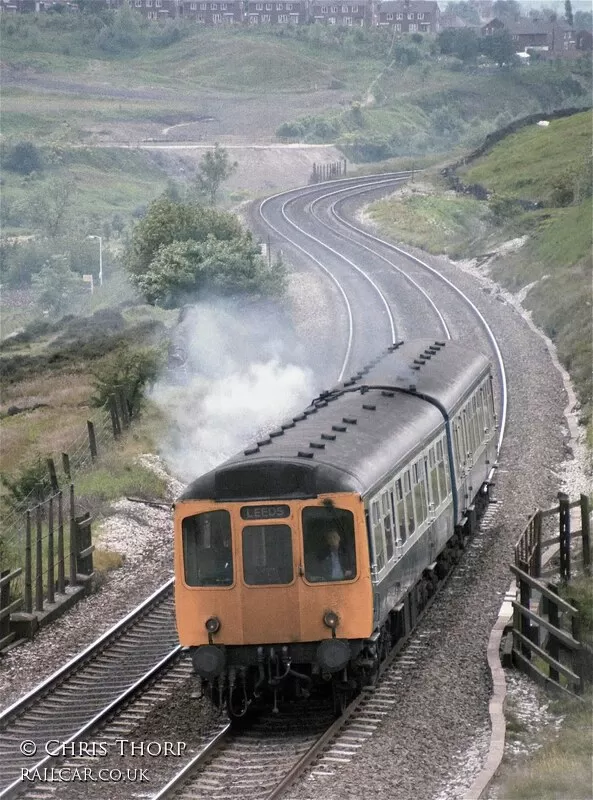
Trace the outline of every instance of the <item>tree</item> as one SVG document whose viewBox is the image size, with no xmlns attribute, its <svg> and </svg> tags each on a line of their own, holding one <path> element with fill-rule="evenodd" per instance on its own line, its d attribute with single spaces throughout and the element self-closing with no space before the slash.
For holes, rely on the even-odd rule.
<svg viewBox="0 0 593 800">
<path fill-rule="evenodd" d="M 217 194 L 221 184 L 225 181 L 237 170 L 238 162 L 231 162 L 228 151 L 216 143 L 214 149 L 205 153 L 200 162 L 198 173 L 196 179 L 196 186 L 199 193 L 207 196 L 211 205 L 215 204 Z"/>
<path fill-rule="evenodd" d="M 218 240 L 211 236 L 203 242 L 189 241 L 172 243 L 160 248 L 147 271 L 136 279 L 136 284 L 148 302 L 170 308 L 177 307 L 206 293 L 222 296 L 241 294 L 277 294 L 283 290 L 285 272 L 281 262 L 270 267 L 262 258 L 259 246 L 254 242 L 250 233 L 245 233 L 229 241 Z"/>
<path fill-rule="evenodd" d="M 36 301 L 42 310 L 48 310 L 54 314 L 61 315 L 72 306 L 73 297 L 82 287 L 82 279 L 80 275 L 71 271 L 67 256 L 60 255 L 53 257 L 45 262 L 38 274 L 32 276 L 31 282 Z"/>
<path fill-rule="evenodd" d="M 521 12 L 521 8 L 519 2 L 516 0 L 495 0 L 492 7 L 493 14 L 497 17 L 511 19 L 519 19 Z"/>
<path fill-rule="evenodd" d="M 480 52 L 480 40 L 474 31 L 469 29 L 446 29 L 439 33 L 437 40 L 442 54 L 455 55 L 465 63 L 469 63 L 475 60 Z"/>
<path fill-rule="evenodd" d="M 445 13 L 458 16 L 461 19 L 471 24 L 479 25 L 480 21 L 480 17 L 478 9 L 469 2 L 465 2 L 450 2 L 447 4 Z"/>
<path fill-rule="evenodd" d="M 17 143 L 9 148 L 4 160 L 4 167 L 9 170 L 24 175 L 28 175 L 35 171 L 40 172 L 43 167 L 41 156 L 36 146 L 32 142 L 24 141 Z"/>
<path fill-rule="evenodd" d="M 481 38 L 481 49 L 483 54 L 491 58 L 500 66 L 513 64 L 516 60 L 514 43 L 508 31 L 507 30 L 497 31 L 492 35 Z"/>
<path fill-rule="evenodd" d="M 568 25 L 571 27 L 573 26 L 574 22 L 571 0 L 565 0 L 565 19 Z"/>
<path fill-rule="evenodd" d="M 164 195 L 151 203 L 145 216 L 133 229 L 131 243 L 124 255 L 124 262 L 133 279 L 146 273 L 159 248 L 176 242 L 193 241 L 202 242 L 210 235 L 219 240 L 229 240 L 241 235 L 242 229 L 236 217 L 226 212 L 216 210 L 197 204 L 175 202 Z"/>
<path fill-rule="evenodd" d="M 573 16 L 574 16 L 574 26 L 576 30 L 584 30 L 589 31 L 593 30 L 593 13 L 589 11 L 585 12 L 581 11 L 576 11 Z"/>
<path fill-rule="evenodd" d="M 137 417 L 140 413 L 144 402 L 146 389 L 156 381 L 164 357 L 156 348 L 134 348 L 123 346 L 106 357 L 94 371 L 94 393 L 91 399 L 92 404 L 98 407 L 104 406 L 108 401 L 110 397 L 121 392 L 125 400 L 130 418 Z"/>
<path fill-rule="evenodd" d="M 31 214 L 34 222 L 42 227 L 50 238 L 55 238 L 61 231 L 68 212 L 73 202 L 74 182 L 70 179 L 54 179 L 46 184 L 33 198 L 30 205 Z"/>
</svg>

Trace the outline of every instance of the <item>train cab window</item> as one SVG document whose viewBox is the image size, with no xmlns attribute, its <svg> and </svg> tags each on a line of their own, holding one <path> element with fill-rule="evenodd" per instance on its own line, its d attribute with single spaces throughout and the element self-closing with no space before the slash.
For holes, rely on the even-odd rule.
<svg viewBox="0 0 593 800">
<path fill-rule="evenodd" d="M 260 585 L 289 584 L 294 578 L 291 528 L 286 525 L 252 525 L 243 528 L 242 545 L 244 580 L 247 585 Z"/>
<path fill-rule="evenodd" d="M 305 577 L 308 582 L 323 582 L 349 580 L 356 576 L 356 560 L 354 518 L 350 511 L 337 508 L 333 506 L 311 506 L 303 509 L 302 518 Z"/>
<path fill-rule="evenodd" d="M 227 586 L 233 584 L 233 560 L 231 542 L 231 527 L 230 514 L 224 510 L 217 510 L 198 514 L 184 518 L 182 522 L 182 535 L 185 583 L 189 586 Z"/>
</svg>

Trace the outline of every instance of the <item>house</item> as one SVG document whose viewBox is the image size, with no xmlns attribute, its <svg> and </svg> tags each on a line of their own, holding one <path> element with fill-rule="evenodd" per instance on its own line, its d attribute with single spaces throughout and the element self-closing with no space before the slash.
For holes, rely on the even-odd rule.
<svg viewBox="0 0 593 800">
<path fill-rule="evenodd" d="M 479 34 L 482 36 L 488 36 L 493 34 L 499 32 L 505 28 L 505 23 L 501 19 L 494 17 L 496 18 L 486 19 L 480 27 Z"/>
<path fill-rule="evenodd" d="M 378 26 L 394 27 L 396 32 L 407 33 L 437 33 L 440 29 L 440 12 L 438 3 L 430 0 L 388 0 L 382 2 L 379 9 Z"/>
<path fill-rule="evenodd" d="M 444 30 L 448 29 L 457 30 L 475 27 L 460 17 L 452 13 L 444 13 L 440 15 L 440 29 Z"/>
<path fill-rule="evenodd" d="M 534 51 L 547 58 L 568 57 L 573 57 L 577 49 L 576 38 L 572 29 L 566 23 L 559 21 L 546 21 L 522 17 L 516 20 L 508 21 L 494 18 L 481 27 L 481 35 L 486 36 L 504 30 L 508 31 L 515 45 L 516 53 Z"/>
<path fill-rule="evenodd" d="M 275 24 L 284 25 L 288 24 L 297 25 L 301 25 L 305 23 L 307 19 L 307 15 L 306 0 L 292 0 L 289 2 L 282 0 L 271 2 L 247 0 L 245 4 L 246 8 L 246 19 L 248 23 L 252 25 L 265 24 Z"/>
<path fill-rule="evenodd" d="M 345 26 L 370 27 L 376 24 L 376 0 L 346 0 L 342 3 L 335 0 L 311 0 L 309 7 L 309 21 L 315 23 L 324 23 L 330 25 Z"/>
<path fill-rule="evenodd" d="M 128 4 L 143 16 L 150 20 L 154 20 L 172 18 L 176 16 L 177 6 L 175 0 L 128 0 Z"/>
<path fill-rule="evenodd" d="M 177 12 L 178 16 L 205 25 L 220 25 L 241 23 L 243 19 L 243 4 L 241 0 L 227 0 L 224 3 L 219 0 L 178 0 L 177 5 Z"/>
</svg>

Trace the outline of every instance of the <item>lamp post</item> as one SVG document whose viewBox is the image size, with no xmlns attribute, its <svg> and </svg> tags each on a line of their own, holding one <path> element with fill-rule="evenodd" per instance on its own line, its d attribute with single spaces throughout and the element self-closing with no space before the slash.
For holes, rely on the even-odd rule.
<svg viewBox="0 0 593 800">
<path fill-rule="evenodd" d="M 103 284 L 103 273 L 102 250 L 102 237 L 98 235 L 88 235 L 87 238 L 90 239 L 97 239 L 99 242 L 99 285 L 102 286 Z"/>
</svg>

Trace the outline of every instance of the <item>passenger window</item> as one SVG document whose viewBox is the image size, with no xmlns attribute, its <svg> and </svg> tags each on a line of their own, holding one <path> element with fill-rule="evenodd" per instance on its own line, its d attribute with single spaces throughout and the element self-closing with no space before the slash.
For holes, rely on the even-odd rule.
<svg viewBox="0 0 593 800">
<path fill-rule="evenodd" d="M 412 489 L 409 470 L 404 473 L 404 496 L 407 515 L 407 528 L 410 535 L 414 533 L 416 527 L 416 523 L 414 509 Z"/>
<path fill-rule="evenodd" d="M 426 486 L 424 478 L 424 466 L 423 459 L 414 464 L 413 468 L 414 484 L 414 502 L 416 513 L 416 520 L 418 525 L 422 524 L 428 515 L 427 496 Z"/>
<path fill-rule="evenodd" d="M 352 512 L 330 506 L 311 506 L 304 509 L 302 515 L 305 576 L 306 580 L 312 582 L 322 582 L 350 580 L 356 576 L 356 560 L 354 518 Z"/>
<path fill-rule="evenodd" d="M 373 547 L 376 567 L 380 571 L 385 565 L 385 547 L 381 517 L 381 512 L 378 501 L 374 501 L 371 505 L 372 533 L 373 533 Z"/>
<path fill-rule="evenodd" d="M 402 480 L 398 479 L 396 482 L 397 518 L 398 527 L 401 543 L 405 543 L 407 536 L 407 524 L 404 496 L 403 495 Z"/>
<path fill-rule="evenodd" d="M 242 543 L 244 580 L 247 585 L 289 584 L 293 579 L 293 563 L 291 529 L 286 525 L 255 525 L 244 527 Z"/>
<path fill-rule="evenodd" d="M 449 495 L 449 481 L 447 463 L 445 456 L 443 441 L 437 443 L 436 453 L 437 455 L 437 466 L 439 478 L 439 490 L 441 501 L 442 501 Z"/>
<path fill-rule="evenodd" d="M 225 510 L 217 510 L 198 514 L 184 518 L 182 522 L 182 539 L 185 583 L 189 586 L 227 586 L 233 584 L 233 564 L 230 514 Z"/>
<path fill-rule="evenodd" d="M 391 509 L 390 496 L 391 492 L 387 490 L 383 492 L 381 499 L 382 507 L 383 526 L 385 534 L 386 550 L 386 555 L 388 561 L 393 557 L 394 549 L 394 539 L 392 527 Z"/>
<path fill-rule="evenodd" d="M 484 388 L 480 386 L 479 394 L 477 400 L 477 406 L 478 420 L 480 435 L 480 442 L 483 442 L 485 438 L 485 428 L 486 426 L 484 416 Z"/>
<path fill-rule="evenodd" d="M 429 452 L 430 485 L 432 500 L 433 505 L 435 509 L 440 505 L 439 482 L 438 468 L 436 458 L 435 448 L 433 446 Z"/>
</svg>

